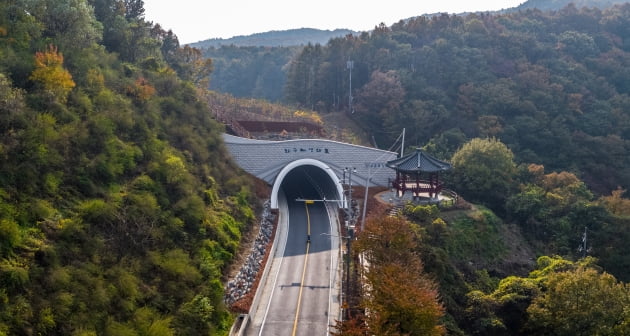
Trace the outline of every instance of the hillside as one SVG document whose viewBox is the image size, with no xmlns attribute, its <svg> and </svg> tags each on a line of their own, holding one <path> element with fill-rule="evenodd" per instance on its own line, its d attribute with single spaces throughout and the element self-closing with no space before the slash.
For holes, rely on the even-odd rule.
<svg viewBox="0 0 630 336">
<path fill-rule="evenodd" d="M 628 116 L 628 73 L 630 54 L 627 28 L 630 21 L 630 6 L 626 4 L 603 10 L 569 6 L 554 12 L 528 10 L 505 14 L 471 14 L 464 17 L 444 15 L 430 18 L 420 17 L 388 27 L 382 26 L 371 33 L 357 37 L 336 39 L 324 46 L 306 46 L 292 62 L 287 72 L 285 97 L 288 104 L 312 107 L 321 113 L 339 113 L 348 109 L 348 98 L 349 78 L 346 64 L 349 58 L 355 63 L 352 74 L 353 118 L 378 144 L 390 144 L 404 127 L 417 146 L 430 146 L 437 155 L 447 159 L 467 140 L 477 137 L 495 137 L 506 143 L 514 152 L 520 163 L 538 163 L 550 170 L 566 170 L 574 172 L 599 194 L 607 194 L 618 187 L 628 188 L 630 179 L 630 120 Z"/>
<path fill-rule="evenodd" d="M 239 252 L 250 237 L 267 188 L 230 162 L 220 136 L 226 130 L 219 117 L 309 122 L 319 125 L 329 138 L 360 143 L 368 139 L 386 145 L 406 127 L 408 147 L 418 146 L 454 164 L 443 180 L 461 195 L 455 209 L 423 204 L 407 204 L 395 218 L 370 207 L 370 229 L 356 243 L 380 264 L 369 273 L 370 287 L 356 282 L 352 294 L 359 298 L 363 289 L 375 289 L 365 300 L 352 300 L 350 328 L 339 335 L 388 334 L 431 335 L 521 335 L 630 334 L 630 201 L 626 196 L 630 174 L 630 3 L 599 10 L 568 6 L 559 11 L 522 10 L 511 14 L 421 17 L 356 35 L 344 35 L 326 42 L 290 48 L 221 46 L 227 67 L 218 71 L 200 49 L 180 45 L 176 35 L 144 20 L 142 0 L 0 1 L 0 335 L 166 335 L 227 335 L 236 315 L 224 303 L 224 286 Z M 220 71 L 254 93 L 286 97 L 264 89 L 285 87 L 290 107 L 206 91 Z M 353 60 L 353 111 L 348 111 L 347 59 Z M 362 280 L 356 267 L 351 276 Z M 356 200 L 364 195 L 355 188 Z"/>
<path fill-rule="evenodd" d="M 553 10 L 559 10 L 565 7 L 570 4 L 574 5 L 578 8 L 586 7 L 593 8 L 605 9 L 610 7 L 616 4 L 622 4 L 628 2 L 624 0 L 529 0 L 514 8 L 514 10 L 537 9 L 544 11 Z"/>
<path fill-rule="evenodd" d="M 405 246 L 402 250 L 412 249 L 421 257 L 425 270 L 438 284 L 445 311 L 443 326 L 452 335 L 594 334 L 605 329 L 610 336 L 630 334 L 627 294 L 630 277 L 629 216 L 630 146 L 629 49 L 630 3 L 603 9 L 569 6 L 551 12 L 529 9 L 500 14 L 485 13 L 418 17 L 356 36 L 334 39 L 324 46 L 306 45 L 290 64 L 285 90 L 287 102 L 297 106 L 308 106 L 325 115 L 348 115 L 377 143 L 386 148 L 405 129 L 409 148 L 419 147 L 453 164 L 454 169 L 443 177 L 449 187 L 457 192 L 477 210 L 456 213 L 424 205 L 408 205 L 403 211 L 417 242 L 415 247 Z M 379 277 L 377 270 L 367 278 L 379 291 L 353 301 L 352 311 L 370 310 L 369 316 L 358 314 L 340 329 L 364 326 L 397 330 L 401 334 L 424 334 L 406 321 L 416 321 L 419 313 L 407 302 L 422 294 Z M 383 247 L 368 235 L 365 243 L 376 250 Z M 399 266 L 396 261 L 379 254 L 390 263 L 383 272 Z M 351 85 L 346 61 L 353 60 Z M 372 220 L 388 225 L 383 213 Z M 622 296 L 613 303 L 598 297 Z M 353 100 L 351 110 L 347 98 L 351 86 Z M 387 325 L 389 317 L 401 324 Z M 588 308 L 578 302 L 589 302 Z"/>
<path fill-rule="evenodd" d="M 225 273 L 239 247 L 243 233 L 251 227 L 261 197 L 255 194 L 255 181 L 241 173 L 229 160 L 221 142 L 222 125 L 213 120 L 195 85 L 206 82 L 211 66 L 197 50 L 178 46 L 177 37 L 143 20 L 142 1 L 98 1 L 92 7 L 85 1 L 0 1 L 0 335 L 226 335 L 234 318 L 223 302 Z"/>
<path fill-rule="evenodd" d="M 278 31 L 259 33 L 246 36 L 239 36 L 228 39 L 211 39 L 190 44 L 190 46 L 202 49 L 205 57 L 212 59 L 214 63 L 214 70 L 209 88 L 213 90 L 244 98 L 248 97 L 268 100 L 274 102 L 286 102 L 285 87 L 287 75 L 287 70 L 295 54 L 303 47 L 309 44 L 315 45 L 319 44 L 324 45 L 332 38 L 339 38 L 350 34 L 357 36 L 367 32 L 358 32 L 342 29 L 338 29 L 331 31 L 303 28 L 283 31 Z M 618 0 L 612 1 L 602 0 L 580 1 L 563 0 L 545 1 L 529 0 L 516 7 L 503 9 L 490 14 L 510 13 L 528 9 L 538 9 L 544 11 L 562 9 L 570 3 L 575 3 L 578 9 L 585 6 L 604 9 L 616 4 L 626 2 Z M 443 13 L 422 14 L 424 18 L 440 17 Z M 419 17 L 401 18 L 404 23 Z M 475 15 L 475 13 L 458 13 L 457 16 Z"/>
<path fill-rule="evenodd" d="M 278 31 L 272 31 L 259 33 L 243 36 L 237 36 L 224 39 L 220 38 L 210 39 L 189 44 L 192 47 L 201 49 L 210 48 L 218 48 L 222 46 L 251 47 L 284 47 L 301 46 L 309 44 L 326 44 L 330 39 L 344 36 L 350 34 L 354 35 L 358 33 L 351 30 L 345 29 L 325 30 L 309 28 L 301 28 L 299 29 L 293 29 Z"/>
</svg>

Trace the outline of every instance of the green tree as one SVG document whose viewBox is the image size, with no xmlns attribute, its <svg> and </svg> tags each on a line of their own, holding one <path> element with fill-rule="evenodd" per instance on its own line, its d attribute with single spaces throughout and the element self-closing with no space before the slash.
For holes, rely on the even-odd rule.
<svg viewBox="0 0 630 336">
<path fill-rule="evenodd" d="M 488 334 L 499 335 L 519 335 L 530 326 L 528 311 L 533 306 L 533 302 L 545 294 L 549 287 L 550 279 L 560 274 L 574 274 L 578 268 L 594 270 L 597 268 L 592 258 L 586 258 L 577 262 L 573 262 L 558 256 L 551 257 L 543 256 L 537 259 L 537 268 L 531 271 L 527 277 L 509 276 L 501 280 L 494 290 L 487 294 L 479 290 L 470 291 L 466 296 L 467 302 L 465 313 L 467 329 L 473 334 L 484 335 Z M 531 334 L 542 335 L 555 335 L 555 333 L 547 333 L 541 329 Z"/>
<path fill-rule="evenodd" d="M 123 0 L 122 3 L 124 4 L 125 14 L 126 19 L 143 19 L 145 10 L 144 7 L 144 0 Z"/>
<path fill-rule="evenodd" d="M 55 43 L 64 51 L 77 50 L 89 47 L 98 42 L 102 39 L 103 26 L 100 22 L 96 20 L 93 7 L 89 4 L 87 0 L 45 0 L 31 3 L 35 4 L 39 4 L 30 9 L 35 16 L 39 17 L 46 27 L 44 34 L 54 39 Z"/>
<path fill-rule="evenodd" d="M 304 47 L 302 51 L 289 65 L 289 75 L 286 84 L 286 101 L 311 108 L 315 106 L 316 100 L 315 96 L 316 92 L 316 75 L 323 56 L 323 51 L 322 46 L 318 44 L 314 45 L 310 43 Z"/>
<path fill-rule="evenodd" d="M 24 93 L 23 91 L 12 86 L 11 82 L 4 74 L 0 74 L 0 134 L 6 135 L 6 133 L 10 128 L 15 127 L 15 123 L 20 119 L 19 117 L 25 106 L 24 97 Z"/>
<path fill-rule="evenodd" d="M 572 255 L 575 247 L 579 245 L 579 239 L 585 227 L 591 230 L 599 230 L 608 216 L 605 209 L 592 201 L 593 195 L 584 183 L 574 174 L 567 172 L 554 172 L 544 175 L 544 166 L 532 164 L 528 166 L 529 182 L 520 186 L 521 191 L 507 198 L 506 206 L 509 216 L 514 219 L 524 228 L 524 232 L 531 238 L 532 242 L 549 253 L 561 253 L 565 255 Z"/>
<path fill-rule="evenodd" d="M 596 269 L 580 267 L 575 270 L 551 274 L 547 280 L 541 295 L 537 296 L 527 310 L 529 318 L 525 328 L 537 334 L 565 336 L 569 335 L 626 335 L 630 333 L 630 286 L 618 282 L 612 274 L 600 273 Z"/>
<path fill-rule="evenodd" d="M 396 71 L 380 72 L 382 71 L 374 71 L 370 77 L 370 81 L 363 86 L 357 93 L 356 112 L 357 117 L 361 120 L 365 128 L 372 129 L 377 129 L 376 125 L 392 127 L 402 126 L 394 122 L 389 121 L 391 116 L 400 115 L 401 107 L 405 97 L 405 91 L 403 87 L 399 76 Z M 378 140 L 386 139 L 382 134 L 376 134 Z"/>
<path fill-rule="evenodd" d="M 187 45 L 182 48 L 178 48 L 176 52 L 175 52 L 177 63 L 173 63 L 178 74 L 182 79 L 191 81 L 194 84 L 199 87 L 205 88 L 209 86 L 210 75 L 213 69 L 213 64 L 211 58 L 204 58 L 200 50 Z"/>
<path fill-rule="evenodd" d="M 453 187 L 465 197 L 471 201 L 481 202 L 496 210 L 502 208 L 504 200 L 511 195 L 514 189 L 514 179 L 516 172 L 516 166 L 513 160 L 514 155 L 510 149 L 498 139 L 492 138 L 483 139 L 475 138 L 463 145 L 453 156 L 451 160 L 453 166 L 452 181 Z"/>
<path fill-rule="evenodd" d="M 565 31 L 558 37 L 558 41 L 562 49 L 570 55 L 577 59 L 581 60 L 586 57 L 591 57 L 599 53 L 593 37 L 587 34 L 574 31 Z"/>
</svg>

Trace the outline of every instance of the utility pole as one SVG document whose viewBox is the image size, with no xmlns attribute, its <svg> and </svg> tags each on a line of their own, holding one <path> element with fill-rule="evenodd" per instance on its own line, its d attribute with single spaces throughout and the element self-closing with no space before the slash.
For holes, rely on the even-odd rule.
<svg viewBox="0 0 630 336">
<path fill-rule="evenodd" d="M 363 232 L 365 225 L 366 217 L 366 212 L 369 186 L 370 181 L 371 177 L 371 170 L 373 163 L 369 163 L 368 168 L 368 174 L 366 178 L 365 184 L 365 188 L 364 201 L 362 212 L 361 231 L 362 232 Z"/>
<path fill-rule="evenodd" d="M 353 225 L 352 200 L 352 173 L 356 174 L 357 172 L 356 168 L 353 167 L 352 169 L 345 167 L 343 170 L 343 179 L 344 183 L 348 185 L 346 200 L 346 207 L 347 211 L 346 212 L 347 222 L 348 230 Z M 347 181 L 346 178 L 346 172 L 347 174 Z"/>
<path fill-rule="evenodd" d="M 577 251 L 582 251 L 582 258 L 585 258 L 587 253 L 587 227 L 585 226 L 581 244 Z"/>
<path fill-rule="evenodd" d="M 403 128 L 402 136 L 401 151 L 401 157 L 405 156 L 404 155 L 404 150 L 405 134 L 406 128 Z"/>
<path fill-rule="evenodd" d="M 351 114 L 355 112 L 354 111 L 352 105 L 353 101 L 352 90 L 352 72 L 354 61 L 348 60 L 347 63 L 347 68 L 349 71 L 349 110 Z"/>
</svg>

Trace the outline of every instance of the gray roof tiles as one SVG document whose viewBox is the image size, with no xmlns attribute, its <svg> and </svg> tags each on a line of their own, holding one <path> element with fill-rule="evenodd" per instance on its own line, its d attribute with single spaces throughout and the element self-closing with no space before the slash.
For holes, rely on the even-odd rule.
<svg viewBox="0 0 630 336">
<path fill-rule="evenodd" d="M 435 158 L 429 155 L 420 149 L 416 149 L 414 152 L 403 157 L 393 160 L 387 162 L 387 166 L 393 169 L 407 173 L 418 173 L 423 172 L 432 173 L 445 171 L 451 169 L 452 165 L 449 163 Z"/>
</svg>

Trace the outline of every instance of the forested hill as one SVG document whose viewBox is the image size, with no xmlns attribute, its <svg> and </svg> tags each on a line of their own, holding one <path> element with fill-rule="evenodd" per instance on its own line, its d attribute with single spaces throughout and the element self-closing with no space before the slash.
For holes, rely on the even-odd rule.
<svg viewBox="0 0 630 336">
<path fill-rule="evenodd" d="M 533 9 L 537 9 L 545 11 L 548 10 L 559 10 L 571 4 L 572 4 L 578 8 L 586 7 L 590 7 L 604 9 L 616 4 L 622 4 L 628 2 L 625 0 L 529 0 L 514 8 L 516 10 Z"/>
<path fill-rule="evenodd" d="M 298 29 L 292 29 L 280 31 L 272 31 L 243 36 L 237 36 L 224 39 L 219 38 L 204 40 L 189 45 L 196 48 L 216 48 L 222 46 L 251 47 L 284 47 L 301 46 L 309 44 L 325 44 L 332 38 L 341 37 L 350 34 L 356 34 L 358 33 L 347 29 L 324 30 L 309 28 L 302 28 Z"/>
<path fill-rule="evenodd" d="M 0 335 L 226 335 L 233 319 L 223 303 L 222 274 L 239 246 L 241 233 L 252 224 L 254 199 L 249 178 L 239 175 L 228 159 L 220 137 L 223 127 L 212 120 L 194 85 L 205 85 L 212 66 L 196 49 L 180 46 L 174 34 L 144 20 L 143 0 L 46 0 L 24 1 L 0 1 Z"/>
<path fill-rule="evenodd" d="M 285 96 L 290 103 L 312 107 L 326 113 L 348 109 L 349 76 L 346 66 L 349 59 L 354 61 L 352 79 L 354 118 L 376 139 L 376 143 L 386 148 L 405 127 L 411 143 L 429 147 L 438 157 L 447 158 L 468 139 L 479 137 L 495 137 L 508 145 L 519 162 L 542 164 L 550 170 L 565 170 L 575 172 L 597 192 L 606 194 L 620 186 L 628 189 L 630 176 L 630 3 L 602 10 L 595 8 L 580 8 L 570 5 L 558 11 L 547 12 L 533 9 L 506 14 L 470 14 L 466 16 L 446 15 L 416 18 L 354 37 L 336 39 L 323 46 L 307 46 L 293 61 L 288 73 Z"/>
</svg>

